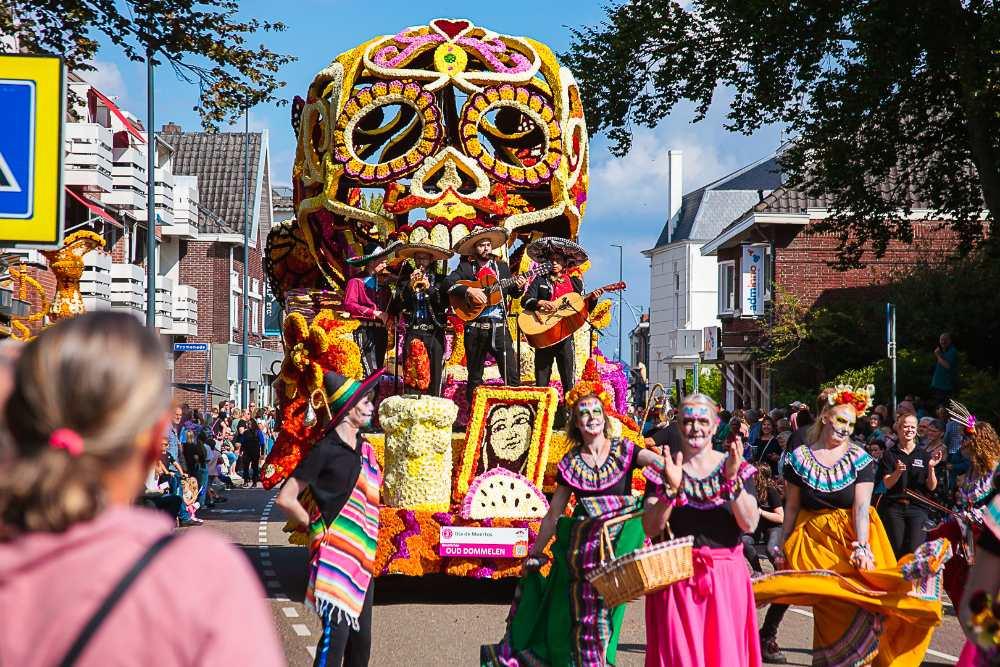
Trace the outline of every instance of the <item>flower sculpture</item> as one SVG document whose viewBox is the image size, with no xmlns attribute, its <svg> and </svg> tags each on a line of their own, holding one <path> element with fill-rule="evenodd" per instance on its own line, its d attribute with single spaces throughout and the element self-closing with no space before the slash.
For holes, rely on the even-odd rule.
<svg viewBox="0 0 1000 667">
<path fill-rule="evenodd" d="M 361 325 L 357 320 L 340 317 L 335 310 L 326 309 L 319 312 L 312 323 L 327 333 L 327 350 L 317 360 L 324 370 L 333 370 L 346 377 L 360 381 L 365 376 L 361 362 L 361 351 L 353 336 L 353 332 Z"/>
<path fill-rule="evenodd" d="M 80 290 L 80 280 L 85 267 L 84 256 L 92 250 L 105 247 L 106 241 L 101 235 L 85 230 L 80 230 L 65 237 L 62 247 L 56 250 L 42 251 L 49 263 L 49 268 L 56 277 L 56 292 L 48 311 L 49 320 L 53 322 L 82 314 L 86 310 Z"/>
<path fill-rule="evenodd" d="M 599 302 L 593 309 L 587 321 L 596 329 L 605 329 L 611 324 L 612 318 L 612 301 L 606 299 Z"/>
<path fill-rule="evenodd" d="M 411 340 L 407 353 L 404 371 L 404 382 L 407 387 L 411 387 L 421 391 L 426 391 L 430 383 L 430 361 L 427 349 L 422 341 L 416 338 Z"/>
<path fill-rule="evenodd" d="M 875 390 L 874 385 L 868 385 L 864 387 L 855 388 L 850 385 L 841 384 L 836 386 L 834 392 L 828 395 L 828 402 L 830 406 L 843 405 L 852 405 L 859 417 L 864 414 L 872 407 Z"/>
<path fill-rule="evenodd" d="M 458 407 L 447 399 L 425 396 L 421 397 L 391 396 L 383 401 L 379 408 L 379 421 L 385 432 L 383 500 L 388 506 L 431 511 L 445 511 L 449 510 L 452 475 L 452 438 L 451 427 L 457 415 Z"/>
<path fill-rule="evenodd" d="M 285 386 L 285 397 L 292 398 L 298 396 L 300 391 L 310 396 L 314 390 L 322 388 L 324 370 L 318 360 L 327 352 L 329 345 L 325 331 L 316 324 L 310 325 L 303 314 L 293 312 L 286 316 L 283 326 L 283 339 L 285 355 L 281 370 L 280 377 Z"/>
</svg>

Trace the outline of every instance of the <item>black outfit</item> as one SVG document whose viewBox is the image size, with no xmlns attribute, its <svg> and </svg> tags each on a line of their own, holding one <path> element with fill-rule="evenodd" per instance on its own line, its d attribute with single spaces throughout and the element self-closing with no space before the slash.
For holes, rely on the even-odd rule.
<svg viewBox="0 0 1000 667">
<path fill-rule="evenodd" d="M 477 319 L 464 323 L 464 341 L 468 373 L 466 397 L 470 405 L 476 387 L 482 384 L 486 355 L 490 352 L 496 361 L 506 385 L 515 386 L 520 384 L 519 361 L 516 356 L 506 318 L 506 299 L 520 296 L 521 290 L 511 281 L 503 291 L 504 299 L 499 313 L 488 316 L 489 306 Z M 506 262 L 494 259 L 484 263 L 474 258 L 463 257 L 456 268 L 448 277 L 448 292 L 463 298 L 467 297 L 468 288 L 456 283 L 461 280 L 477 281 L 477 274 L 483 267 L 490 267 L 500 281 L 510 280 L 512 275 Z"/>
<path fill-rule="evenodd" d="M 334 430 L 330 430 L 313 447 L 292 473 L 292 477 L 309 487 L 326 524 L 330 524 L 340 513 L 346 504 L 357 483 L 362 468 L 361 449 L 362 437 L 359 433 L 354 448 L 349 447 Z M 353 630 L 345 618 L 330 624 L 329 647 L 325 660 L 320 660 L 322 653 L 317 651 L 314 667 L 366 667 L 369 663 L 371 643 L 372 607 L 375 582 L 373 578 L 369 585 L 358 622 L 358 630 Z"/>
<path fill-rule="evenodd" d="M 247 429 L 237 439 L 241 446 L 241 454 L 243 461 L 243 468 L 246 473 L 244 480 L 244 484 L 248 483 L 254 485 L 260 481 L 260 460 L 261 446 L 259 433 L 257 429 Z"/>
<path fill-rule="evenodd" d="M 778 463 L 783 450 L 777 437 L 773 436 L 765 442 L 763 439 L 758 444 L 754 459 L 756 463 L 760 463 L 766 465 L 771 468 L 772 474 L 775 477 L 779 476 Z"/>
<path fill-rule="evenodd" d="M 911 490 L 926 496 L 934 495 L 927 487 L 927 480 L 930 467 L 930 454 L 922 447 L 918 445 L 908 454 L 904 452 L 897 445 L 886 450 L 879 463 L 879 475 L 881 479 L 894 472 L 898 461 L 902 461 L 907 467 L 902 473 L 896 483 L 883 494 L 878 510 L 897 559 L 908 553 L 912 552 L 927 540 L 925 525 L 929 517 L 928 509 L 923 505 L 907 497 L 906 490 Z"/>
<path fill-rule="evenodd" d="M 811 425 L 809 425 L 800 427 L 793 431 L 786 444 L 786 450 L 790 452 L 794 451 L 799 446 L 808 444 L 808 432 Z"/>
<path fill-rule="evenodd" d="M 445 344 L 445 327 L 447 323 L 447 284 L 445 279 L 429 269 L 426 271 L 430 287 L 427 291 L 416 292 L 409 286 L 413 268 L 401 275 L 396 295 L 390 303 L 387 312 L 394 316 L 402 314 L 407 322 L 403 348 L 404 362 L 409 353 L 411 341 L 420 340 L 427 349 L 430 365 L 430 378 L 426 393 L 437 396 L 441 395 Z"/>
<path fill-rule="evenodd" d="M 848 509 L 853 507 L 856 483 L 874 483 L 876 474 L 877 464 L 865 452 L 863 457 L 855 450 L 860 448 L 854 446 L 835 464 L 835 468 L 842 466 L 846 469 L 842 478 L 854 480 L 842 488 L 834 491 L 826 491 L 817 489 L 799 474 L 793 461 L 786 462 L 784 469 L 784 479 L 800 488 L 800 507 L 814 511 L 834 509 Z M 790 450 L 792 456 L 799 457 L 799 452 Z"/>
<path fill-rule="evenodd" d="M 575 378 L 574 368 L 575 348 L 572 335 L 556 344 L 545 348 L 535 349 L 535 384 L 539 387 L 549 386 L 553 361 L 557 364 L 562 385 L 566 390 L 573 386 Z M 521 301 L 522 308 L 528 312 L 537 312 L 539 301 L 552 300 L 555 284 L 553 275 L 542 275 L 535 278 L 527 287 Z M 582 295 L 583 283 L 577 276 L 569 277 L 574 292 Z"/>
<path fill-rule="evenodd" d="M 775 638 L 780 624 L 790 605 L 771 604 L 766 612 L 764 622 L 761 628 L 761 635 L 765 638 Z M 773 539 L 780 539 L 782 524 L 771 521 L 761 516 L 758 526 L 758 535 L 760 540 L 767 544 Z M 759 508 L 771 512 L 783 506 L 781 497 L 776 488 L 768 487 L 765 500 L 758 497 Z M 755 573 L 761 573 L 762 569 L 757 552 L 754 546 L 750 563 Z M 746 550 L 746 540 L 744 540 L 744 547 L 745 555 L 749 555 Z"/>
<path fill-rule="evenodd" d="M 680 429 L 676 422 L 672 422 L 665 427 L 656 430 L 649 436 L 662 453 L 665 445 L 668 449 L 671 456 L 672 457 L 681 451 L 682 443 Z"/>
</svg>

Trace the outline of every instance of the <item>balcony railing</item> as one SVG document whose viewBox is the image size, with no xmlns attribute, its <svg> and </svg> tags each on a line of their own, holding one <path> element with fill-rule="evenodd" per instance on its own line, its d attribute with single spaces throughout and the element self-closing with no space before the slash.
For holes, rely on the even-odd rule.
<svg viewBox="0 0 1000 667">
<path fill-rule="evenodd" d="M 173 325 L 173 296 L 174 284 L 172 280 L 164 276 L 157 276 L 155 326 L 164 331 L 168 331 L 172 329 Z"/>
<path fill-rule="evenodd" d="M 144 319 L 146 310 L 145 277 L 144 268 L 133 264 L 113 263 L 111 269 L 111 306 L 113 310 L 120 310 L 131 313 L 140 318 Z"/>
<path fill-rule="evenodd" d="M 667 353 L 673 356 L 697 356 L 702 350 L 702 331 L 696 330 L 686 330 L 682 329 L 668 332 L 667 337 Z"/>
<path fill-rule="evenodd" d="M 180 335 L 197 335 L 198 331 L 197 324 L 197 289 L 183 284 L 177 284 L 173 291 L 172 327 L 168 330 L 161 331 L 165 334 Z"/>
<path fill-rule="evenodd" d="M 93 250 L 84 256 L 84 271 L 81 277 L 80 287 L 85 307 L 88 311 L 109 310 L 112 306 L 112 259 L 111 255 L 100 250 Z"/>
<path fill-rule="evenodd" d="M 64 181 L 66 185 L 77 186 L 89 191 L 108 192 L 112 189 L 112 139 L 110 130 L 94 123 L 66 123 L 65 128 L 65 138 Z"/>
</svg>

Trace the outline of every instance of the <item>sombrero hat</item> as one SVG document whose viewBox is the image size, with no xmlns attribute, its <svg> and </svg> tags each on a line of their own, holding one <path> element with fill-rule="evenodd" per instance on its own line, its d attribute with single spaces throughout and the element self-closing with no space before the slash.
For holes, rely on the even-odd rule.
<svg viewBox="0 0 1000 667">
<path fill-rule="evenodd" d="M 386 258 L 395 253 L 403 244 L 397 240 L 384 247 L 378 245 L 374 245 L 366 248 L 366 254 L 358 257 L 347 259 L 346 263 L 352 266 L 363 266 L 374 260 Z"/>
<path fill-rule="evenodd" d="M 361 399 L 378 386 L 379 380 L 385 372 L 384 368 L 378 370 L 366 378 L 360 381 L 348 378 L 333 371 L 326 371 L 323 375 L 323 386 L 331 418 L 326 431 L 333 429 Z"/>
<path fill-rule="evenodd" d="M 466 256 L 473 255 L 474 247 L 480 240 L 489 239 L 492 243 L 494 250 L 507 242 L 508 233 L 505 228 L 498 226 L 477 229 L 458 240 L 453 245 L 453 249 L 458 255 Z"/>
<path fill-rule="evenodd" d="M 565 268 L 572 268 L 581 265 L 590 259 L 584 248 L 569 240 L 557 237 L 544 237 L 531 242 L 527 247 L 526 251 L 529 258 L 539 263 L 550 261 L 555 258 L 562 258 Z"/>
<path fill-rule="evenodd" d="M 433 260 L 447 260 L 454 254 L 451 250 L 427 243 L 409 243 L 404 245 L 396 252 L 396 256 L 403 259 L 410 258 L 418 254 L 425 254 L 430 255 Z"/>
</svg>

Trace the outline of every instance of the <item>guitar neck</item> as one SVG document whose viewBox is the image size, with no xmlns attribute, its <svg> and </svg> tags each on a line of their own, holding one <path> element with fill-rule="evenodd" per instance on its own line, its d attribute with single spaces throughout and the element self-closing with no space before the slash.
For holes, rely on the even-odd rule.
<svg viewBox="0 0 1000 667">
<path fill-rule="evenodd" d="M 591 292 L 584 298 L 589 299 L 598 297 L 608 291 L 616 291 L 625 289 L 625 283 L 622 282 L 606 285 Z"/>
</svg>

